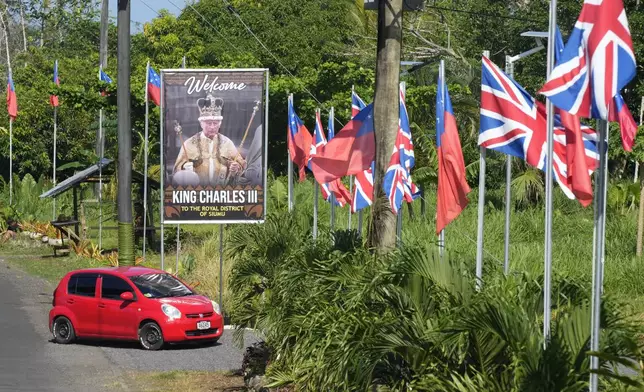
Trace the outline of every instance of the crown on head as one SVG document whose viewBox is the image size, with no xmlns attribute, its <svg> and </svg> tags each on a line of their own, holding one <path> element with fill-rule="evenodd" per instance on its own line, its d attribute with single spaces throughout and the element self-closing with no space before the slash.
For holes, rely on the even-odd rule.
<svg viewBox="0 0 644 392">
<path fill-rule="evenodd" d="M 218 97 L 214 98 L 211 94 L 207 94 L 206 98 L 201 98 L 197 100 L 197 106 L 199 110 L 200 114 L 199 120 L 223 120 L 222 111 L 224 102 L 222 98 Z"/>
</svg>

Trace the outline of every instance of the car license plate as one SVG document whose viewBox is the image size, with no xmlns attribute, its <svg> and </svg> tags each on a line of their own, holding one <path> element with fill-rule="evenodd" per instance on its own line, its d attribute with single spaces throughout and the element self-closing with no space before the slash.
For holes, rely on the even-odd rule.
<svg viewBox="0 0 644 392">
<path fill-rule="evenodd" d="M 197 329 L 200 330 L 210 329 L 211 326 L 210 321 L 200 321 L 198 322 L 197 323 Z"/>
</svg>

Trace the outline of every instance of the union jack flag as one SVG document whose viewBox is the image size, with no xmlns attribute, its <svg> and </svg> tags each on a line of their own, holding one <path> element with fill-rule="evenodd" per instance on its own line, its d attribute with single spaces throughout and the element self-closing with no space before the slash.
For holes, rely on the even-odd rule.
<svg viewBox="0 0 644 392">
<path fill-rule="evenodd" d="M 351 113 L 352 118 L 356 116 L 359 112 L 361 110 L 365 108 L 366 106 L 365 102 L 361 99 L 355 91 L 352 91 L 352 115 Z"/>
<path fill-rule="evenodd" d="M 375 162 L 372 162 L 371 168 L 361 173 L 355 175 L 355 185 L 352 197 L 351 211 L 353 213 L 372 205 L 373 201 L 374 188 L 373 185 L 373 173 Z M 352 90 L 352 119 L 361 110 L 366 106 L 365 102 Z"/>
<path fill-rule="evenodd" d="M 390 160 L 383 182 L 384 191 L 388 198 L 393 212 L 397 214 L 402 205 L 403 200 L 410 202 L 420 195 L 420 191 L 412 181 L 410 172 L 415 163 L 414 152 L 410 127 L 404 95 L 400 88 L 400 97 L 399 126 L 394 148 Z"/>
<path fill-rule="evenodd" d="M 552 101 L 555 106 L 574 115 L 609 120 L 609 105 L 614 105 L 613 100 L 636 74 L 636 64 L 632 41 L 622 0 L 585 0 L 579 17 L 557 64 L 551 73 L 549 79 L 539 92 Z"/>
<path fill-rule="evenodd" d="M 521 86 L 502 71 L 484 55 L 482 63 L 482 77 L 480 123 L 479 145 L 523 159 L 532 166 L 545 171 L 547 152 L 546 111 L 544 105 L 535 101 Z M 566 141 L 565 129 L 561 123 L 560 117 L 556 114 L 553 153 L 553 175 L 568 198 L 574 198 L 567 176 Z M 591 163 L 588 170 L 593 170 L 596 166 L 597 153 L 596 142 L 596 133 L 591 128 L 581 125 L 587 161 Z"/>
</svg>

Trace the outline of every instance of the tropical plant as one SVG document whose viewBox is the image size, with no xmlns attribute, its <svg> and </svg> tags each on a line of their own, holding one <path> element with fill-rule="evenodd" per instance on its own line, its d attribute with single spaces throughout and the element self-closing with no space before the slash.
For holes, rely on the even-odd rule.
<svg viewBox="0 0 644 392">
<path fill-rule="evenodd" d="M 553 321 L 546 351 L 542 334 L 542 276 L 523 273 L 504 278 L 491 273 L 478 293 L 470 269 L 456 259 L 440 258 L 433 247 L 422 243 L 385 255 L 374 254 L 345 240 L 336 242 L 324 237 L 312 242 L 307 231 L 301 231 L 296 212 L 270 215 L 265 226 L 243 226 L 232 236 L 230 255 L 237 255 L 230 283 L 234 297 L 232 321 L 242 327 L 253 327 L 263 335 L 272 353 L 266 373 L 272 387 L 291 385 L 302 391 L 337 390 L 366 391 L 375 386 L 390 390 L 459 391 L 579 391 L 587 389 L 589 374 L 588 349 L 590 310 L 587 289 L 573 280 L 556 276 L 553 286 Z M 638 339 L 643 330 L 620 305 L 606 297 L 603 309 L 601 358 L 603 383 L 639 384 L 638 380 L 622 379 L 610 370 L 623 362 L 620 358 L 640 359 L 642 344 Z M 352 238 L 347 232 L 334 238 Z"/>
</svg>

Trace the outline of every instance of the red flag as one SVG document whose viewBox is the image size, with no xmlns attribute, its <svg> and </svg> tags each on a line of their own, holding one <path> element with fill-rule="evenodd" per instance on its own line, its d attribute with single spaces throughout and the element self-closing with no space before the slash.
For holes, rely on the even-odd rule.
<svg viewBox="0 0 644 392">
<path fill-rule="evenodd" d="M 60 86 L 60 82 L 58 76 L 58 64 L 56 59 L 54 69 L 53 80 L 56 85 L 56 86 Z M 58 107 L 59 103 L 58 96 L 54 94 L 50 95 L 50 104 L 54 107 Z"/>
<path fill-rule="evenodd" d="M 305 169 L 309 160 L 312 141 L 312 136 L 301 120 L 295 112 L 292 101 L 292 97 L 289 97 L 288 104 L 289 123 L 287 141 L 288 139 L 288 148 L 290 153 L 290 157 L 293 162 L 299 166 L 299 180 L 300 182 L 304 181 L 306 176 Z"/>
<path fill-rule="evenodd" d="M 10 71 L 8 76 L 7 99 L 7 107 L 8 113 L 11 119 L 15 120 L 17 116 L 17 99 L 11 73 Z"/>
<path fill-rule="evenodd" d="M 345 186 L 341 181 L 341 179 L 337 179 L 327 184 L 329 185 L 327 186 L 334 196 L 338 204 L 342 207 L 346 204 L 351 204 L 351 195 Z"/>
<path fill-rule="evenodd" d="M 437 99 L 437 129 L 438 171 L 437 218 L 436 232 L 439 233 L 462 212 L 468 203 L 467 195 L 471 190 L 466 180 L 465 165 L 456 123 L 447 87 L 439 76 Z"/>
<path fill-rule="evenodd" d="M 565 130 L 566 140 L 566 163 L 567 181 L 572 192 L 582 205 L 586 207 L 591 204 L 593 197 L 592 183 L 589 170 L 594 170 L 597 166 L 591 164 L 589 168 L 581 127 L 580 118 L 562 110 L 558 110 L 562 124 Z"/>
<path fill-rule="evenodd" d="M 310 167 L 318 183 L 328 183 L 344 176 L 357 174 L 371 168 L 371 163 L 375 158 L 375 141 L 373 121 L 373 103 L 363 109 L 338 132 L 336 136 L 325 145 L 319 149 L 315 157 L 311 158 Z"/>
<path fill-rule="evenodd" d="M 620 94 L 619 94 L 613 98 L 613 105 L 610 106 L 609 113 L 609 121 L 618 122 L 620 127 L 622 143 L 624 150 L 631 152 L 633 146 L 636 133 L 638 128 L 632 115 Z"/>
</svg>

